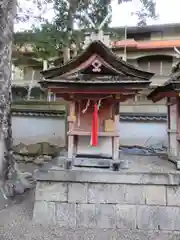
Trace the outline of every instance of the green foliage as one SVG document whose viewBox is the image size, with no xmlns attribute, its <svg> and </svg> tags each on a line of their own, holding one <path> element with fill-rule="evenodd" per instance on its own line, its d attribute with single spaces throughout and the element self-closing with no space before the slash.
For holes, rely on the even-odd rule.
<svg viewBox="0 0 180 240">
<path fill-rule="evenodd" d="M 147 19 L 150 18 L 155 18 L 153 19 L 157 18 L 156 12 L 155 10 L 156 4 L 155 0 L 140 0 L 141 6 L 139 10 L 134 13 L 134 14 L 138 16 L 138 24 L 139 26 L 143 26 L 147 25 Z"/>
<path fill-rule="evenodd" d="M 27 5 L 31 3 L 31 7 L 26 9 L 19 5 L 18 12 L 18 21 L 26 21 L 33 18 L 37 18 L 40 23 L 42 21 L 41 27 L 37 27 L 30 31 L 27 31 L 23 33 L 16 33 L 14 36 L 14 43 L 20 46 L 26 43 L 32 44 L 35 53 L 35 57 L 46 60 L 52 57 L 57 57 L 64 47 L 70 47 L 74 42 L 77 49 L 77 51 L 81 50 L 83 44 L 85 33 L 88 30 L 92 31 L 92 27 L 91 23 L 87 20 L 87 16 L 93 22 L 96 27 L 98 27 L 107 15 L 108 13 L 112 11 L 111 6 L 111 0 L 42 0 L 24 0 L 27 4 Z M 155 7 L 155 0 L 140 0 L 140 10 L 134 13 L 138 16 L 139 21 L 139 25 L 145 25 L 147 18 L 156 18 Z M 43 15 L 48 9 L 51 4 L 54 10 L 55 16 L 52 23 L 49 23 L 43 19 Z M 103 27 L 103 31 L 109 31 L 108 25 L 111 21 L 111 16 Z M 111 32 L 112 38 L 118 38 L 120 33 L 117 31 Z M 134 0 L 118 0 L 118 3 L 121 4 L 125 2 L 130 2 Z M 75 25 L 80 29 L 84 29 L 79 31 L 75 30 Z M 35 9 L 38 9 L 38 14 L 34 15 Z"/>
<path fill-rule="evenodd" d="M 98 28 L 108 14 L 112 12 L 111 3 L 111 1 L 109 0 L 89 0 L 82 10 L 84 11 L 78 12 L 77 13 L 77 23 L 80 28 L 92 28 L 91 23 L 87 20 L 86 16 L 88 16 L 88 17 L 94 25 Z M 110 17 L 103 27 L 103 30 L 107 30 L 108 26 L 111 21 L 111 17 Z"/>
<path fill-rule="evenodd" d="M 14 43 L 14 44 L 20 47 L 24 45 L 26 43 L 32 43 L 33 41 L 34 36 L 33 36 L 34 34 L 32 30 L 28 31 L 14 33 L 13 39 Z"/>
<path fill-rule="evenodd" d="M 59 54 L 60 49 L 62 49 L 63 41 L 63 36 L 62 32 L 58 31 L 56 25 L 47 23 L 42 25 L 41 24 L 41 28 L 37 28 L 33 29 L 33 47 L 36 54 L 38 58 L 40 58 L 44 60 L 47 60 L 52 57 L 58 56 Z"/>
</svg>

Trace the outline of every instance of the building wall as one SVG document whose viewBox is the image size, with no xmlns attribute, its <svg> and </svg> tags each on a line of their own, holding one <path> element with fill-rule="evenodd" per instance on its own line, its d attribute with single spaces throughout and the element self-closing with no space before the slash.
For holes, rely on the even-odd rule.
<svg viewBox="0 0 180 240">
<path fill-rule="evenodd" d="M 140 100 L 134 101 L 130 100 L 123 103 L 121 103 L 120 110 L 121 112 L 126 113 L 167 113 L 167 108 L 165 104 L 165 100 L 162 101 L 157 103 L 154 103 L 151 101 L 146 100 L 146 96 L 143 97 L 145 98 L 144 100 Z"/>
<path fill-rule="evenodd" d="M 124 121 L 119 124 L 120 142 L 121 145 L 140 146 L 144 146 L 146 147 L 154 145 L 163 146 L 167 146 L 167 130 L 166 122 L 159 122 L 161 123 L 155 122 L 126 122 Z"/>
<path fill-rule="evenodd" d="M 12 121 L 12 127 L 14 143 L 15 145 L 21 142 L 28 144 L 40 142 L 49 142 L 53 144 L 61 146 L 65 144 L 65 120 L 62 118 L 38 117 L 23 117 L 13 116 Z M 123 121 L 119 123 L 120 145 L 137 145 L 144 146 L 157 145 L 155 144 L 162 145 L 167 145 L 167 139 L 166 128 L 167 130 L 166 122 L 139 122 L 133 121 L 135 122 L 129 122 Z M 90 139 L 86 141 L 88 145 L 90 142 Z"/>
<path fill-rule="evenodd" d="M 48 142 L 55 145 L 64 146 L 65 140 L 65 123 L 64 119 L 54 118 L 46 117 L 48 118 L 40 117 L 22 117 L 14 116 L 12 119 L 12 131 L 13 135 L 14 145 L 18 144 L 21 142 L 25 143 L 23 144 L 28 144 L 40 142 Z"/>
<path fill-rule="evenodd" d="M 166 40 L 179 39 L 180 35 L 180 31 L 177 31 L 177 28 L 176 31 L 169 31 L 161 32 L 151 33 L 151 40 Z"/>
<path fill-rule="evenodd" d="M 162 49 L 164 50 L 156 50 L 156 48 L 153 52 L 153 50 L 147 51 L 143 50 L 139 51 L 135 51 L 129 50 L 127 48 L 127 59 L 137 59 L 144 56 L 160 55 L 164 54 L 163 55 L 173 56 L 174 57 L 178 57 L 177 53 L 173 50 L 169 49 L 171 50 Z M 121 57 L 125 56 L 124 55 L 124 49 L 120 49 L 116 51 L 116 54 L 120 56 Z"/>
<path fill-rule="evenodd" d="M 32 68 L 28 67 L 27 66 L 24 70 L 24 80 L 27 81 L 32 79 L 34 73 L 34 80 L 40 80 L 41 77 L 40 70 L 33 70 Z M 32 72 L 35 71 L 35 73 Z"/>
</svg>

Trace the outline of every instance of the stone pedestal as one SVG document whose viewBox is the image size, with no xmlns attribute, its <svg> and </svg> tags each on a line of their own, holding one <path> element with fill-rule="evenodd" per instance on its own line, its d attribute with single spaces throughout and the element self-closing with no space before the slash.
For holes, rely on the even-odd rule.
<svg viewBox="0 0 180 240">
<path fill-rule="evenodd" d="M 55 225 L 62 229 L 68 229 L 74 232 L 73 239 L 85 239 L 89 239 L 88 233 L 96 237 L 92 239 L 100 239 L 105 231 L 104 239 L 119 239 L 118 236 L 122 236 L 121 240 L 134 240 L 133 236 L 137 236 L 138 239 L 156 239 L 155 234 L 159 234 L 159 239 L 172 239 L 167 236 L 173 236 L 173 231 L 180 231 L 180 186 L 179 188 L 180 177 L 177 172 L 171 173 L 154 173 L 122 172 L 114 172 L 103 170 L 89 171 L 91 170 L 60 170 L 56 169 L 36 173 L 37 181 L 33 219 L 37 223 Z M 127 233 L 128 238 L 125 237 L 125 233 Z M 152 238 L 147 237 L 152 235 Z"/>
</svg>

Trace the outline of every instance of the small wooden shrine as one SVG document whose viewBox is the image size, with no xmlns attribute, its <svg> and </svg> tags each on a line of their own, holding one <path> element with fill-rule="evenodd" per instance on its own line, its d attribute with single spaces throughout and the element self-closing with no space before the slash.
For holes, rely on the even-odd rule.
<svg viewBox="0 0 180 240">
<path fill-rule="evenodd" d="M 156 88 L 149 94 L 148 99 L 152 100 L 153 102 L 157 102 L 165 98 L 167 99 L 167 121 L 168 127 L 167 125 L 168 141 L 168 151 L 169 159 L 177 161 L 180 160 L 180 70 L 179 66 L 180 64 L 176 64 L 178 65 L 174 68 L 172 75 L 169 78 L 169 80 L 165 82 L 162 86 L 159 86 Z"/>
<path fill-rule="evenodd" d="M 63 66 L 50 69 L 42 72 L 44 79 L 40 83 L 43 88 L 48 88 L 49 91 L 56 93 L 57 98 L 62 98 L 69 102 L 69 114 L 68 118 L 69 128 L 67 133 L 68 137 L 68 159 L 79 158 L 96 158 L 118 160 L 119 156 L 119 152 L 120 136 L 118 128 L 120 103 L 130 98 L 134 98 L 141 90 L 148 87 L 153 73 L 146 72 L 134 67 L 116 56 L 109 48 L 100 41 L 97 40 L 90 43 L 90 45 L 78 56 Z"/>
</svg>

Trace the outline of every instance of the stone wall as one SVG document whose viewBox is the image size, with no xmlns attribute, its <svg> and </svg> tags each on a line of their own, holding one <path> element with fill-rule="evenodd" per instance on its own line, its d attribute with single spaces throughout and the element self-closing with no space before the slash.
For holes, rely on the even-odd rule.
<svg viewBox="0 0 180 240">
<path fill-rule="evenodd" d="M 56 224 L 62 228 L 74 229 L 74 237 L 76 232 L 80 234 L 78 239 L 100 239 L 104 234 L 104 240 L 117 239 L 126 240 L 157 239 L 161 240 L 174 239 L 180 239 L 180 200 L 179 173 L 171 173 L 167 174 L 163 173 L 128 173 L 102 172 L 78 171 L 51 170 L 47 172 L 38 172 L 36 176 L 38 180 L 37 184 L 33 217 L 35 222 L 39 222 L 43 224 Z M 91 234 L 91 238 L 88 238 L 88 233 Z M 101 237 L 97 237 L 97 231 Z M 85 238 L 83 234 L 87 235 Z"/>
</svg>

